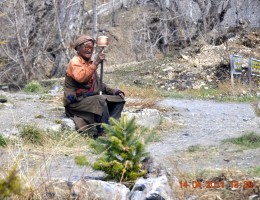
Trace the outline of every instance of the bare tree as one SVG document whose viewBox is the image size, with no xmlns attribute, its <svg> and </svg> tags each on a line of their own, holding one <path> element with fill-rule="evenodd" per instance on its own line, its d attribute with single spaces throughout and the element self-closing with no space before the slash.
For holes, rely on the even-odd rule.
<svg viewBox="0 0 260 200">
<path fill-rule="evenodd" d="M 115 7 L 115 3 L 114 0 L 112 0 L 112 5 L 111 3 L 112 11 L 112 25 L 114 28 L 117 24 L 117 21 L 116 23 L 117 19 L 117 15 Z"/>
<path fill-rule="evenodd" d="M 199 35 L 204 37 L 205 41 L 209 42 L 211 39 L 207 37 L 208 33 L 214 29 L 218 29 L 219 31 L 220 25 L 221 21 L 222 22 L 227 11 L 230 8 L 231 4 L 231 0 L 223 0 L 219 1 L 213 0 L 208 1 L 198 0 L 193 1 L 196 2 L 199 7 L 201 13 L 201 17 L 198 21 L 198 27 Z"/>
<path fill-rule="evenodd" d="M 35 49 L 33 37 L 37 34 L 37 20 L 41 20 L 35 18 L 37 12 L 40 16 L 44 16 L 46 10 L 39 10 L 32 2 L 28 3 L 23 0 L 10 0 L 2 3 L 1 8 L 2 12 L 4 12 L 7 14 L 2 18 L 5 22 L 2 31 L 3 39 L 7 41 L 5 45 L 2 46 L 2 49 L 8 59 L 8 64 L 9 68 L 1 75 L 1 80 L 3 76 L 8 80 L 18 82 L 27 81 L 35 77 L 35 59 L 39 53 Z M 41 42 L 43 43 L 46 39 L 45 37 Z M 16 73 L 12 73 L 15 71 Z"/>
<path fill-rule="evenodd" d="M 158 23 L 152 23 L 152 21 L 160 21 L 160 19 L 156 12 L 155 11 L 153 15 L 147 13 L 143 13 L 141 16 L 137 16 L 138 18 L 137 22 L 136 27 L 133 31 L 133 34 L 134 40 L 132 45 L 136 55 L 136 59 L 139 61 L 145 59 L 152 59 L 156 56 L 155 55 L 158 50 L 159 43 L 162 41 L 164 34 L 163 36 L 163 31 L 164 31 L 159 25 L 158 27 Z"/>
<path fill-rule="evenodd" d="M 96 41 L 97 37 L 98 27 L 98 24 L 97 19 L 98 21 L 97 14 L 97 0 L 92 0 L 92 7 L 93 15 L 92 13 L 93 17 L 92 16 L 93 20 L 93 37 Z"/>
<path fill-rule="evenodd" d="M 134 37 L 136 40 L 134 45 L 136 52 L 140 51 L 141 52 L 150 52 L 144 59 L 150 59 L 154 58 L 156 50 L 160 49 L 163 54 L 166 55 L 169 53 L 169 44 L 174 41 L 174 38 L 176 34 L 177 24 L 178 13 L 172 8 L 170 0 L 157 0 L 153 2 L 158 6 L 150 10 L 150 14 L 144 14 L 137 19 L 138 23 L 137 28 L 134 32 L 135 36 Z M 146 1 L 143 2 L 146 3 Z M 139 56 L 140 58 L 140 53 Z"/>
<path fill-rule="evenodd" d="M 169 38 L 168 34 L 169 34 L 167 22 L 167 7 L 168 5 L 166 4 L 169 4 L 169 0 L 166 0 L 162 2 L 162 21 L 161 19 L 163 32 L 162 41 L 162 51 L 164 54 L 168 54 L 169 50 L 168 41 L 168 36 Z"/>
<path fill-rule="evenodd" d="M 55 23 L 54 25 L 56 29 L 56 33 L 55 38 L 59 38 L 54 40 L 53 47 L 55 50 L 55 60 L 53 66 L 52 72 L 51 76 L 64 76 L 66 68 L 68 61 L 72 54 L 73 53 L 69 49 L 69 43 L 74 40 L 75 36 L 83 32 L 83 24 L 85 23 L 84 14 L 84 0 L 64 0 L 56 1 L 58 0 L 53 0 L 56 4 L 54 7 L 55 19 Z"/>
<path fill-rule="evenodd" d="M 51 0 L 38 1 L 28 0 L 11 0 L 0 3 L 0 12 L 6 14 L 0 18 L 2 27 L 0 31 L 1 39 L 7 42 L 1 46 L 2 51 L 7 60 L 6 68 L 0 72 L 0 81 L 4 82 L 6 81 L 10 82 L 25 83 L 33 79 L 39 79 L 52 76 L 63 76 L 65 73 L 66 66 L 71 54 L 68 45 L 73 39 L 75 35 L 79 34 L 82 30 L 84 21 L 83 0 Z"/>
</svg>

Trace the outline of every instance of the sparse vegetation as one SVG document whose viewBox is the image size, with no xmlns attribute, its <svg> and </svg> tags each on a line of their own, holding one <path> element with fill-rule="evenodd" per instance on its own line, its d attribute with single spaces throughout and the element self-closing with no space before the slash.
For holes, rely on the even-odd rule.
<svg viewBox="0 0 260 200">
<path fill-rule="evenodd" d="M 87 156 L 81 155 L 79 155 L 74 158 L 76 159 L 74 159 L 76 164 L 80 166 L 85 166 L 89 165 L 89 161 L 88 160 L 86 157 Z"/>
<path fill-rule="evenodd" d="M 21 137 L 27 142 L 29 142 L 33 144 L 42 144 L 43 142 L 43 134 L 41 130 L 35 125 L 27 125 L 23 127 L 22 126 Z"/>
<path fill-rule="evenodd" d="M 54 97 L 52 95 L 48 94 L 42 94 L 39 99 L 43 101 L 49 101 L 54 100 Z"/>
<path fill-rule="evenodd" d="M 35 134 L 35 132 L 42 132 L 39 134 L 45 134 L 49 136 L 43 139 L 45 140 L 40 140 L 42 145 L 40 146 L 36 146 L 31 142 L 27 143 L 21 142 L 21 140 L 17 137 L 12 138 L 12 145 L 8 146 L 7 153 L 17 153 L 19 157 L 14 157 L 13 161 L 12 157 L 8 157 L 8 162 L 2 162 L 0 172 L 3 169 L 5 173 L 10 164 L 14 162 L 23 167 L 22 171 L 15 170 L 16 177 L 14 177 L 14 173 L 12 171 L 12 177 L 6 174 L 6 178 L 2 179 L 2 173 L 0 173 L 0 199 L 19 199 L 23 200 L 32 199 L 37 199 L 38 192 L 36 187 L 35 189 L 35 183 L 39 181 L 39 176 L 41 179 L 44 186 L 46 180 L 48 180 L 44 174 L 46 172 L 48 177 L 49 170 L 53 170 L 52 163 L 55 162 L 57 157 L 62 157 L 66 156 L 66 160 L 69 156 L 72 158 L 76 156 L 75 160 L 78 165 L 87 167 L 86 166 L 88 163 L 87 158 L 81 155 L 77 156 L 80 152 L 89 150 L 88 143 L 88 139 L 75 132 L 64 131 L 62 132 L 49 132 L 42 130 L 38 128 L 33 129 L 33 125 L 24 128 L 26 133 L 26 138 L 30 136 Z M 31 191 L 22 188 L 21 193 L 18 193 L 19 186 L 17 181 L 18 181 L 17 177 L 23 177 L 22 187 L 26 187 L 24 186 L 27 185 L 31 187 Z M 31 163 L 31 166 L 25 166 L 24 163 Z M 1 158 L 3 158 L 6 154 L 1 154 Z M 70 169 L 64 173 L 69 174 Z M 32 139 L 33 143 L 36 141 Z M 2 151 L 1 151 L 1 153 L 6 153 Z M 34 145 L 32 149 L 32 144 Z"/>
<path fill-rule="evenodd" d="M 180 178 L 180 180 L 184 180 L 189 182 L 190 183 L 195 180 L 200 181 L 213 180 L 217 180 L 221 181 L 223 180 L 227 180 L 227 177 L 225 176 L 229 176 L 231 172 L 226 171 L 226 170 L 219 169 L 213 170 L 215 169 L 207 169 L 205 170 L 197 170 L 193 172 L 189 173 L 182 173 L 178 175 Z"/>
<path fill-rule="evenodd" d="M 260 177 L 260 166 L 257 166 L 248 170 L 249 174 L 253 176 Z"/>
<path fill-rule="evenodd" d="M 197 89 L 175 90 L 171 90 L 167 91 L 163 89 L 160 89 L 156 86 L 137 87 L 136 85 L 121 85 L 120 87 L 125 93 L 127 97 L 138 97 L 143 98 L 158 99 L 167 97 L 185 99 L 207 99 L 225 102 L 255 102 L 260 100 L 259 96 L 258 98 L 254 93 L 251 93 L 247 91 L 248 89 L 244 90 L 234 91 L 230 93 L 230 92 L 229 88 L 227 91 L 225 87 L 210 88 L 204 89 L 206 88 Z"/>
<path fill-rule="evenodd" d="M 154 130 L 149 133 L 151 138 L 151 141 L 159 141 L 162 137 L 164 132 L 168 132 L 170 131 L 174 133 L 174 132 L 183 128 L 185 126 L 182 124 L 176 123 L 176 121 L 167 119 L 168 118 L 162 117 L 161 116 L 161 120 L 159 124 Z"/>
<path fill-rule="evenodd" d="M 250 133 L 248 133 L 240 137 L 234 138 L 229 138 L 224 140 L 223 142 L 228 142 L 238 145 L 244 146 L 250 148 L 260 148 L 260 135 L 256 133 L 252 132 Z"/>
<path fill-rule="evenodd" d="M 260 105 L 259 101 L 255 101 L 254 103 L 253 101 L 253 106 L 256 116 L 260 117 L 260 109 L 259 105 Z"/>
<path fill-rule="evenodd" d="M 199 199 L 223 199 L 227 200 L 232 199 L 248 199 L 248 196 L 253 195 L 255 189 L 259 183 L 259 180 L 253 183 L 253 188 L 243 188 L 244 191 L 240 190 L 242 185 L 245 184 L 245 180 L 252 182 L 254 180 L 248 176 L 248 172 L 239 170 L 240 169 L 235 168 L 223 169 L 212 169 L 195 171 L 191 173 L 187 173 L 179 172 L 176 168 L 174 171 L 179 180 L 179 184 L 172 188 L 177 196 L 181 199 L 185 199 L 191 196 L 195 196 Z M 257 173 L 252 173 L 249 175 L 258 176 Z M 234 182 L 237 182 L 239 185 L 235 186 Z M 256 169 L 256 171 L 260 169 Z"/>
<path fill-rule="evenodd" d="M 0 58 L 0 69 L 4 66 L 6 65 L 7 61 L 6 59 L 2 58 Z M 6 43 L 7 42 L 3 42 L 3 40 L 0 40 L 0 45 L 2 45 Z"/>
<path fill-rule="evenodd" d="M 24 91 L 30 93 L 38 93 L 42 91 L 42 87 L 40 83 L 37 81 L 32 81 L 30 82 L 25 86 Z"/>
<path fill-rule="evenodd" d="M 7 97 L 5 95 L 1 94 L 0 95 L 0 99 L 7 99 Z"/>
<path fill-rule="evenodd" d="M 88 138 L 83 136 L 77 132 L 76 131 L 62 130 L 64 131 L 53 132 L 53 131 L 45 133 L 49 136 L 48 137 L 45 141 L 49 143 L 44 145 L 46 145 L 50 144 L 55 145 L 57 142 L 63 146 L 64 150 L 66 149 L 64 148 L 80 148 L 87 147 L 88 145 Z"/>
<path fill-rule="evenodd" d="M 0 135 L 0 147 L 5 147 L 7 144 L 5 139 L 1 133 Z"/>
<path fill-rule="evenodd" d="M 12 167 L 14 168 L 10 170 L 4 179 L 1 179 L 0 177 L 0 199 L 5 199 L 9 198 L 14 199 L 11 197 L 16 197 L 16 198 L 22 195 L 22 191 L 23 191 L 21 179 L 20 180 L 18 173 L 17 175 L 17 171 L 16 167 Z"/>
<path fill-rule="evenodd" d="M 188 147 L 188 152 L 192 152 L 199 151 L 205 148 L 201 147 L 203 146 L 197 145 L 192 145 Z"/>
<path fill-rule="evenodd" d="M 35 118 L 42 119 L 40 118 L 44 118 L 45 117 L 41 114 L 37 114 L 36 116 L 35 114 Z"/>
<path fill-rule="evenodd" d="M 62 120 L 58 119 L 57 118 L 54 122 L 57 124 L 62 124 Z"/>
<path fill-rule="evenodd" d="M 159 99 L 160 98 L 144 98 L 146 99 L 141 99 L 139 102 L 138 100 L 132 101 L 127 101 L 126 103 L 126 107 L 136 107 L 144 109 L 145 108 L 153 108 L 157 107 L 156 104 L 158 103 Z M 160 109 L 159 107 L 158 109 Z"/>
<path fill-rule="evenodd" d="M 139 87 L 132 85 L 133 86 L 121 85 L 120 88 L 123 92 L 124 91 L 127 97 L 137 97 L 146 98 L 157 99 L 161 97 L 160 91 L 155 87 Z"/>
</svg>

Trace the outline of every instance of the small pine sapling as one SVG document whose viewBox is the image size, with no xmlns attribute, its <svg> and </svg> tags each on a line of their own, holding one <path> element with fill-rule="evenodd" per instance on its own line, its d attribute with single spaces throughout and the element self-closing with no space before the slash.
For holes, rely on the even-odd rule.
<svg viewBox="0 0 260 200">
<path fill-rule="evenodd" d="M 0 178 L 0 199 L 13 199 L 9 197 L 17 197 L 22 195 L 23 188 L 22 187 L 22 182 L 18 175 L 17 176 L 17 172 L 16 165 L 14 168 L 9 171 L 5 178 L 3 179 Z"/>
<path fill-rule="evenodd" d="M 113 179 L 121 182 L 124 181 L 136 180 L 137 178 L 143 176 L 148 172 L 144 169 L 142 169 L 141 161 L 147 154 L 144 149 L 144 141 L 139 137 L 144 133 L 145 129 L 138 128 L 135 122 L 135 119 L 128 120 L 126 115 L 124 115 L 118 120 L 110 118 L 110 125 L 106 124 L 102 124 L 103 129 L 104 128 L 106 135 L 105 137 L 99 137 L 91 146 L 100 154 L 100 158 L 93 164 L 93 169 L 104 171 L 107 175 L 106 179 Z"/>
</svg>

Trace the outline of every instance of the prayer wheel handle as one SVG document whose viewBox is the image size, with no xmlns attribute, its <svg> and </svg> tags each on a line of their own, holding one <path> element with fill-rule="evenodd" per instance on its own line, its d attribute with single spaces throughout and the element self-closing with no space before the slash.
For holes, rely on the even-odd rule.
<svg viewBox="0 0 260 200">
<path fill-rule="evenodd" d="M 100 36 L 98 38 L 97 45 L 100 47 L 102 47 L 102 52 L 107 45 L 108 47 L 108 37 L 104 35 Z M 99 95 L 102 95 L 102 91 L 103 79 L 103 60 L 101 61 L 100 74 L 100 84 L 99 91 Z M 104 34 L 104 30 L 103 33 Z"/>
</svg>

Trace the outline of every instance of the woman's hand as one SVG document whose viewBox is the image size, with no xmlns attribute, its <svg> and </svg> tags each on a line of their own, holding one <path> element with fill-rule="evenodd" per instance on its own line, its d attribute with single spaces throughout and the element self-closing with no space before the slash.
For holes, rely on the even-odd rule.
<svg viewBox="0 0 260 200">
<path fill-rule="evenodd" d="M 105 58 L 105 54 L 103 53 L 103 49 L 105 48 L 102 48 L 99 52 L 96 57 L 96 61 L 95 59 L 94 63 L 97 67 Z"/>
<path fill-rule="evenodd" d="M 124 99 L 125 97 L 125 95 L 123 91 L 119 90 L 114 90 L 113 93 L 114 95 L 118 95 L 122 98 Z"/>
</svg>

